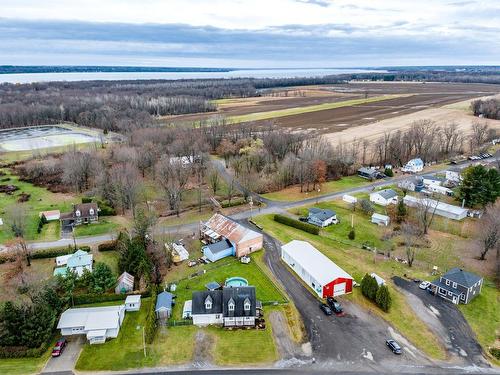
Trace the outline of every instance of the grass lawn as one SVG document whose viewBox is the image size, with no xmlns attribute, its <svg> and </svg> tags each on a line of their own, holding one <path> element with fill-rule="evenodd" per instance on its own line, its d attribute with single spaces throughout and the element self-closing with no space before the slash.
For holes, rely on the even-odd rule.
<svg viewBox="0 0 500 375">
<path fill-rule="evenodd" d="M 265 198 L 278 201 L 296 201 L 335 192 L 370 184 L 371 182 L 356 175 L 354 176 L 347 176 L 335 181 L 331 181 L 321 184 L 320 192 L 318 194 L 317 190 L 311 191 L 307 193 L 304 192 L 300 193 L 300 185 L 292 186 L 276 192 L 267 193 L 262 195 Z"/>
<path fill-rule="evenodd" d="M 272 215 L 265 215 L 254 218 L 256 222 L 263 226 L 264 230 L 285 243 L 295 239 L 308 241 L 336 263 L 352 275 L 359 283 L 364 274 L 376 271 L 380 275 L 385 278 L 389 285 L 394 301 L 390 313 L 385 313 L 373 306 L 372 311 L 386 320 L 398 330 L 416 346 L 432 357 L 441 359 L 445 357 L 445 352 L 437 338 L 431 331 L 417 316 L 404 300 L 404 296 L 396 289 L 391 280 L 391 276 L 407 274 L 411 276 L 423 278 L 428 272 L 414 268 L 410 269 L 396 261 L 374 260 L 373 254 L 367 251 L 356 248 L 348 244 L 340 243 L 326 236 L 317 236 L 277 223 L 272 219 Z M 372 304 L 360 296 L 356 292 L 345 298 L 352 298 L 361 304 L 366 305 Z"/>
<path fill-rule="evenodd" d="M 74 232 L 75 236 L 78 237 L 90 236 L 108 233 L 113 232 L 118 232 L 121 227 L 120 225 L 112 221 L 107 218 L 100 218 L 98 223 L 90 224 L 83 224 L 75 227 Z"/>
<path fill-rule="evenodd" d="M 488 348 L 495 345 L 500 327 L 500 305 L 498 302 L 500 298 L 500 294 L 493 282 L 485 279 L 481 294 L 476 297 L 468 305 L 459 305 L 459 308 L 473 329 L 479 342 L 483 347 L 494 364 L 500 367 L 500 361 L 492 357 L 489 353 Z"/>
<path fill-rule="evenodd" d="M 201 213 L 197 208 L 181 213 L 179 217 L 174 215 L 167 217 L 162 217 L 159 221 L 159 225 L 171 226 L 172 225 L 179 225 L 202 221 L 207 221 L 214 213 L 212 209 L 208 207 L 202 207 Z"/>
<path fill-rule="evenodd" d="M 9 169 L 1 169 L 6 175 L 0 177 L 0 179 L 10 178 L 0 184 L 11 184 L 17 186 L 19 189 L 11 195 L 0 193 L 0 217 L 4 219 L 4 225 L 0 227 L 0 244 L 13 237 L 6 223 L 6 215 L 12 210 L 19 206 L 18 200 L 21 193 L 30 194 L 30 198 L 25 204 L 27 211 L 26 239 L 30 240 L 40 239 L 55 239 L 51 238 L 57 234 L 56 240 L 58 237 L 57 228 L 50 223 L 39 235 L 37 231 L 39 216 L 39 211 L 52 210 L 69 211 L 71 208 L 71 203 L 78 203 L 78 198 L 70 194 L 59 194 L 53 193 L 44 188 L 36 187 L 30 183 L 19 181 L 18 177 L 12 174 Z"/>
<path fill-rule="evenodd" d="M 236 258 L 232 257 L 220 260 L 216 263 L 210 264 L 205 267 L 206 273 L 203 274 L 200 268 L 196 269 L 202 275 L 187 279 L 181 280 L 178 284 L 175 293 L 177 295 L 176 302 L 173 311 L 173 319 L 181 319 L 184 302 L 191 299 L 193 291 L 201 291 L 206 290 L 205 285 L 211 281 L 215 281 L 222 285 L 228 277 L 239 276 L 245 278 L 252 285 L 256 287 L 257 298 L 263 302 L 270 301 L 286 302 L 285 298 L 278 288 L 262 270 L 253 259 L 250 264 L 242 264 Z M 254 258 L 255 254 L 250 257 Z"/>
<path fill-rule="evenodd" d="M 117 277 L 118 276 L 119 276 L 118 272 L 118 268 L 119 254 L 117 251 L 108 251 L 102 252 L 96 251 L 92 254 L 94 254 L 94 258 L 95 262 L 102 262 L 108 265 Z"/>
<path fill-rule="evenodd" d="M 45 365 L 51 354 L 52 350 L 52 346 L 49 346 L 49 348 L 45 354 L 38 358 L 22 358 L 4 359 L 0 359 L 0 374 L 16 375 L 39 374 L 42 369 Z"/>
<path fill-rule="evenodd" d="M 351 106 L 368 103 L 370 103 L 397 98 L 403 95 L 384 95 L 382 96 L 377 96 L 368 98 L 354 99 L 344 101 L 314 105 L 290 108 L 263 112 L 259 112 L 236 116 L 229 117 L 228 122 L 233 123 L 237 123 L 254 121 L 263 120 L 287 116 L 319 111 Z"/>
<path fill-rule="evenodd" d="M 166 329 L 166 332 L 160 331 L 153 344 L 147 346 L 147 356 L 144 358 L 142 329 L 144 325 L 150 299 L 146 298 L 142 300 L 141 310 L 137 312 L 127 312 L 118 337 L 100 345 L 85 344 L 81 354 L 76 365 L 76 369 L 82 371 L 121 370 L 132 368 L 179 364 L 185 363 L 191 359 L 194 348 L 194 341 L 195 327 L 178 327 Z"/>
<path fill-rule="evenodd" d="M 38 236 L 38 240 L 43 241 L 51 241 L 60 239 L 60 222 L 59 220 L 55 220 L 48 223 L 44 225 L 41 232 Z"/>
</svg>

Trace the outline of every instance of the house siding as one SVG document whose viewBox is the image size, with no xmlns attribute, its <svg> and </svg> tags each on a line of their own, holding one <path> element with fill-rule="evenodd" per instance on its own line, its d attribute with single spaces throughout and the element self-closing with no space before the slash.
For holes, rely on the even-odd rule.
<svg viewBox="0 0 500 375">
<path fill-rule="evenodd" d="M 263 236 L 259 236 L 259 237 L 236 244 L 236 256 L 239 257 L 245 256 L 251 253 L 259 250 L 262 249 L 263 245 Z"/>
</svg>

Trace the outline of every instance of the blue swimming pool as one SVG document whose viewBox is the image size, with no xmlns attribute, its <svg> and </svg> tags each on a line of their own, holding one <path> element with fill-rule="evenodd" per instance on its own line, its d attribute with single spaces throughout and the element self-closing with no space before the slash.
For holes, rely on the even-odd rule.
<svg viewBox="0 0 500 375">
<path fill-rule="evenodd" d="M 227 287 L 235 287 L 248 286 L 248 282 L 245 278 L 239 277 L 232 277 L 227 279 L 226 278 L 225 285 Z"/>
</svg>

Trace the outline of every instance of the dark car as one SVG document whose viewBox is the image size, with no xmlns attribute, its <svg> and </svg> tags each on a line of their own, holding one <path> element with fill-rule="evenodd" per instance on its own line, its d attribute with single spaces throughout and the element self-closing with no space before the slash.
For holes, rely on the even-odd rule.
<svg viewBox="0 0 500 375">
<path fill-rule="evenodd" d="M 322 310 L 324 314 L 328 316 L 332 315 L 332 311 L 328 305 L 323 303 L 321 304 L 319 305 L 321 306 L 319 306 L 321 310 Z"/>
<path fill-rule="evenodd" d="M 401 348 L 398 343 L 394 340 L 390 339 L 391 340 L 386 340 L 386 344 L 389 348 L 395 354 L 402 354 L 402 352 Z"/>
<path fill-rule="evenodd" d="M 343 312 L 343 309 L 341 305 L 335 298 L 331 297 L 327 297 L 327 303 L 330 308 L 335 314 L 339 314 Z"/>
<path fill-rule="evenodd" d="M 67 342 L 65 338 L 60 338 L 56 343 L 52 351 L 52 357 L 57 357 L 61 355 L 63 351 L 66 346 Z"/>
</svg>

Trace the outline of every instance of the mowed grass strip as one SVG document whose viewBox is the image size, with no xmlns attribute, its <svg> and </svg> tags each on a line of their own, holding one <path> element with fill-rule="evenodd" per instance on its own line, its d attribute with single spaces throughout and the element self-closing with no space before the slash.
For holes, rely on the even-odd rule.
<svg viewBox="0 0 500 375">
<path fill-rule="evenodd" d="M 49 350 L 40 357 L 36 358 L 18 358 L 0 359 L 0 374 L 19 375 L 35 374 L 39 374 L 50 356 L 52 351 L 52 346 L 49 346 Z"/>
<path fill-rule="evenodd" d="M 317 236 L 282 225 L 274 221 L 271 215 L 262 215 L 254 219 L 267 232 L 285 244 L 294 239 L 307 241 L 320 250 L 337 264 L 348 272 L 359 282 L 365 273 L 376 272 L 387 280 L 394 300 L 394 302 L 389 313 L 385 313 L 370 302 L 365 300 L 358 291 L 347 297 L 356 301 L 387 321 L 417 347 L 431 357 L 438 359 L 446 359 L 446 353 L 436 336 L 414 312 L 404 299 L 404 297 L 392 282 L 390 278 L 394 275 L 412 274 L 413 273 L 398 262 L 386 262 L 380 261 L 374 264 L 374 258 L 371 252 L 355 248 L 346 244 L 342 244 L 324 236 Z"/>
<path fill-rule="evenodd" d="M 255 121 L 263 120 L 294 115 L 338 108 L 376 102 L 397 98 L 404 95 L 383 95 L 368 98 L 345 100 L 347 101 L 334 102 L 308 106 L 290 108 L 263 112 L 259 112 L 243 115 L 229 117 L 228 122 L 231 123 L 237 123 Z"/>
<path fill-rule="evenodd" d="M 358 176 L 347 176 L 338 180 L 330 181 L 321 184 L 319 193 L 317 189 L 309 192 L 300 192 L 300 186 L 296 185 L 274 192 L 268 193 L 261 195 L 265 198 L 277 201 L 296 201 L 309 198 L 321 196 L 327 194 L 359 187 L 370 184 L 371 182 Z"/>
</svg>

